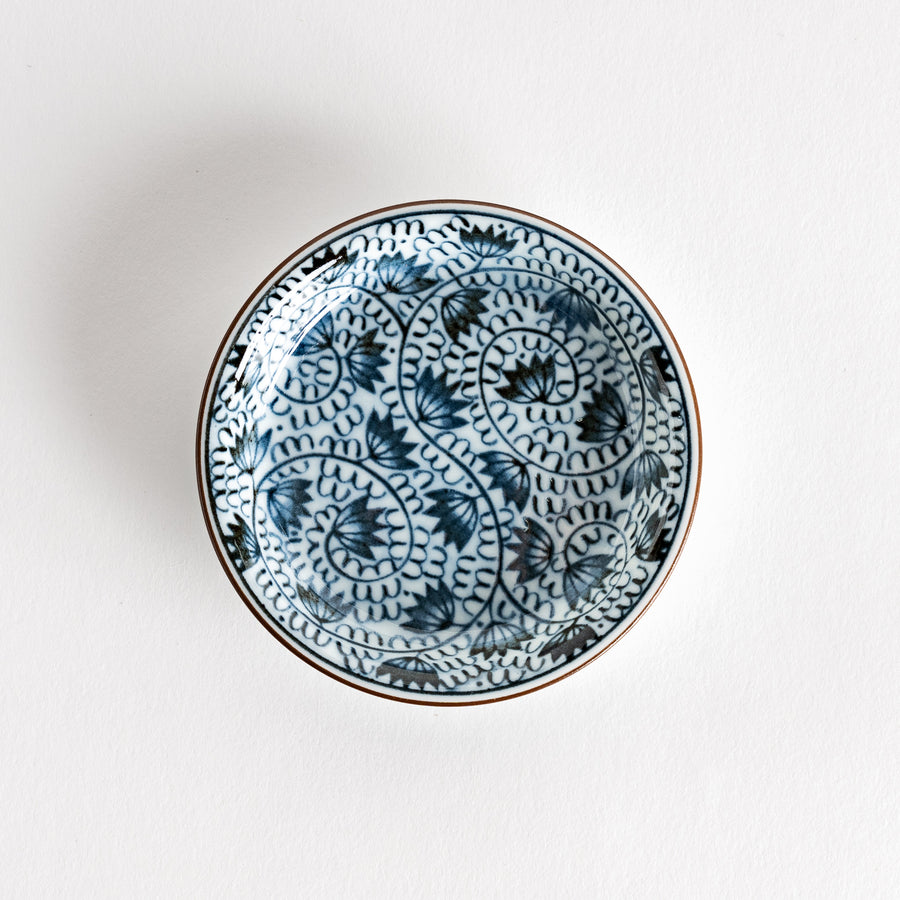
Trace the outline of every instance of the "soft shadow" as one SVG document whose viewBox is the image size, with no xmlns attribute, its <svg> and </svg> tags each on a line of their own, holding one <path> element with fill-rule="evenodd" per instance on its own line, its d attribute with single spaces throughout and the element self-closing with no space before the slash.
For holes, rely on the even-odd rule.
<svg viewBox="0 0 900 900">
<path fill-rule="evenodd" d="M 199 123 L 191 133 L 171 133 L 134 153 L 135 138 L 121 148 L 122 163 L 111 151 L 106 165 L 98 168 L 72 242 L 58 257 L 64 290 L 53 313 L 51 365 L 60 365 L 60 414 L 72 420 L 66 432 L 84 440 L 84 448 L 102 463 L 104 491 L 110 492 L 118 510 L 126 509 L 173 542 L 196 538 L 202 527 L 194 476 L 194 436 L 200 396 L 211 359 L 228 324 L 262 277 L 291 252 L 322 229 L 364 210 L 370 198 L 372 147 L 363 158 L 353 139 L 321 124 L 301 133 L 278 121 L 253 122 L 242 125 Z"/>
</svg>

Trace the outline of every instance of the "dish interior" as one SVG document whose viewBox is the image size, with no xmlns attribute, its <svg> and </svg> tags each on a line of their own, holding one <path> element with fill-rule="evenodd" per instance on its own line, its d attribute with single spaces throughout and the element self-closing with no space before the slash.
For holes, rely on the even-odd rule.
<svg viewBox="0 0 900 900">
<path fill-rule="evenodd" d="M 270 628 L 308 660 L 354 683 L 391 694 L 457 699 L 524 688 L 552 678 L 603 648 L 641 607 L 667 570 L 695 485 L 685 382 L 668 334 L 622 271 L 587 245 L 548 224 L 492 209 L 415 209 L 343 226 L 292 259 L 251 302 L 222 349 L 207 400 L 203 441 L 204 485 L 215 535 L 242 594 Z"/>
</svg>

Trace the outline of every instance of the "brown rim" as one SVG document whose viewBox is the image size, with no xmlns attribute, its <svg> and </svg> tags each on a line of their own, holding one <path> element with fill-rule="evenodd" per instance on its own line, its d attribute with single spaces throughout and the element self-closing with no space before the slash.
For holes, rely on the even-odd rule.
<svg viewBox="0 0 900 900">
<path fill-rule="evenodd" d="M 692 378 L 679 344 L 668 324 L 653 301 L 625 269 L 598 247 L 575 232 L 547 218 L 510 206 L 480 201 L 446 199 L 421 201 L 389 205 L 348 219 L 322 232 L 289 255 L 263 279 L 237 313 L 225 333 L 213 358 L 202 393 L 195 443 L 195 460 L 198 489 L 206 527 L 215 552 L 225 572 L 241 599 L 267 631 L 296 656 L 315 669 L 333 679 L 356 690 L 393 701 L 422 706 L 437 707 L 477 706 L 520 697 L 558 683 L 596 660 L 622 639 L 644 615 L 666 584 L 680 557 L 694 520 L 700 488 L 702 469 L 702 436 L 698 402 Z M 271 280 L 294 259 L 335 231 L 371 217 L 403 209 L 452 204 L 501 210 L 542 222 L 582 243 L 623 273 L 656 316 L 678 354 L 693 406 L 696 431 L 696 477 L 693 500 L 680 542 L 654 592 L 626 625 L 609 643 L 602 646 L 597 652 L 555 677 L 519 691 L 469 700 L 438 700 L 425 697 L 406 697 L 382 692 L 346 679 L 307 656 L 296 646 L 290 642 L 264 617 L 233 574 L 229 560 L 223 554 L 209 513 L 202 464 L 202 448 L 206 406 L 213 378 L 230 337 L 254 301 Z"/>
</svg>

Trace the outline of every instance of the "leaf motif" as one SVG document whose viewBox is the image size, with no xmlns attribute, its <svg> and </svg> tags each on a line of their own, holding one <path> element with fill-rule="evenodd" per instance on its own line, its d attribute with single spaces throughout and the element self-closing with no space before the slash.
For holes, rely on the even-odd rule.
<svg viewBox="0 0 900 900">
<path fill-rule="evenodd" d="M 516 246 L 517 240 L 507 238 L 507 233 L 503 230 L 492 225 L 483 230 L 475 224 L 472 229 L 459 231 L 461 244 L 474 254 L 483 258 L 495 258 L 506 254 Z"/>
<path fill-rule="evenodd" d="M 664 521 L 662 516 L 658 511 L 654 511 L 648 518 L 638 535 L 636 542 L 636 554 L 638 558 L 648 562 L 658 562 L 665 558 L 671 546 L 671 529 L 664 526 Z"/>
<path fill-rule="evenodd" d="M 600 391 L 591 391 L 591 400 L 584 404 L 584 414 L 577 422 L 580 429 L 579 439 L 585 442 L 603 444 L 610 443 L 625 432 L 629 425 L 628 414 L 625 405 L 616 389 L 610 384 L 605 382 Z"/>
<path fill-rule="evenodd" d="M 615 560 L 614 554 L 591 554 L 578 559 L 565 570 L 563 581 L 564 594 L 571 610 L 576 609 L 580 602 L 587 597 L 614 568 Z"/>
<path fill-rule="evenodd" d="M 466 401 L 453 399 L 455 388 L 448 385 L 446 372 L 442 372 L 439 376 L 435 377 L 430 366 L 421 370 L 415 391 L 415 402 L 420 422 L 445 430 L 455 429 L 467 424 L 466 419 L 455 414 L 468 406 Z"/>
<path fill-rule="evenodd" d="M 367 423 L 366 432 L 366 442 L 370 457 L 375 461 L 388 468 L 400 470 L 416 469 L 416 464 L 408 457 L 415 448 L 417 443 L 403 441 L 407 429 L 395 427 L 390 411 L 382 418 L 373 410 Z"/>
<path fill-rule="evenodd" d="M 663 480 L 668 474 L 668 470 L 660 456 L 652 450 L 643 450 L 634 460 L 625 472 L 621 489 L 621 496 L 625 499 L 634 489 L 636 498 L 640 497 L 642 493 L 650 491 L 652 487 L 661 488 Z"/>
<path fill-rule="evenodd" d="M 229 556 L 238 570 L 245 571 L 254 565 L 260 558 L 260 549 L 253 531 L 243 518 L 238 517 L 237 521 L 228 525 L 228 532 L 225 537 L 226 548 Z"/>
<path fill-rule="evenodd" d="M 410 630 L 422 632 L 433 632 L 445 630 L 454 624 L 455 604 L 453 596 L 450 590 L 441 580 L 437 586 L 427 585 L 425 595 L 416 595 L 416 605 L 403 609 L 409 615 L 409 621 L 403 625 Z"/>
<path fill-rule="evenodd" d="M 430 269 L 430 264 L 416 265 L 416 257 L 404 258 L 400 251 L 391 256 L 385 255 L 377 261 L 377 269 L 379 277 L 386 290 L 395 293 L 407 294 L 425 290 L 437 283 L 435 279 L 424 277 Z"/>
<path fill-rule="evenodd" d="M 462 333 L 469 334 L 473 325 L 477 324 L 481 315 L 487 312 L 487 307 L 480 301 L 490 292 L 486 289 L 469 287 L 458 291 L 445 297 L 442 302 L 441 309 L 441 316 L 445 329 L 452 340 L 457 341 Z"/>
<path fill-rule="evenodd" d="M 477 527 L 479 518 L 477 498 L 452 489 L 441 489 L 429 492 L 425 495 L 434 502 L 425 510 L 425 514 L 435 517 L 438 521 L 437 529 L 443 532 L 446 544 L 454 543 L 460 552 L 471 538 Z"/>
<path fill-rule="evenodd" d="M 229 449 L 233 460 L 241 467 L 242 471 L 252 473 L 264 458 L 272 436 L 272 429 L 267 430 L 260 438 L 255 421 L 251 427 L 245 425 L 235 439 L 235 446 Z"/>
<path fill-rule="evenodd" d="M 354 264 L 358 255 L 357 250 L 349 253 L 345 246 L 336 251 L 329 247 L 307 262 L 301 265 L 301 272 L 308 276 L 313 275 L 330 283 L 336 280 L 342 275 Z"/>
<path fill-rule="evenodd" d="M 347 355 L 345 359 L 351 377 L 358 386 L 370 392 L 375 394 L 375 382 L 384 382 L 385 378 L 380 370 L 389 361 L 380 353 L 386 348 L 387 344 L 374 340 L 378 329 L 372 329 L 361 336 Z"/>
<path fill-rule="evenodd" d="M 552 538 L 542 526 L 535 520 L 525 517 L 526 528 L 514 527 L 513 531 L 519 542 L 509 544 L 510 549 L 516 556 L 508 568 L 518 572 L 517 580 L 519 584 L 536 578 L 549 567 L 555 554 Z"/>
<path fill-rule="evenodd" d="M 333 346 L 334 338 L 334 324 L 331 314 L 324 314 L 308 331 L 304 333 L 291 352 L 293 356 L 300 356 L 309 355 L 329 349 Z"/>
<path fill-rule="evenodd" d="M 353 603 L 344 601 L 343 594 L 333 594 L 330 586 L 325 584 L 321 591 L 316 591 L 307 586 L 298 585 L 296 587 L 298 601 L 311 616 L 322 623 L 331 623 L 345 617 L 352 608 Z"/>
<path fill-rule="evenodd" d="M 301 478 L 297 478 L 292 480 L 283 482 L 276 487 L 269 490 L 267 494 L 267 511 L 275 526 L 283 533 L 287 534 L 290 526 L 300 528 L 300 521 L 309 514 L 306 505 L 312 499 L 308 490 L 313 482 Z"/>
<path fill-rule="evenodd" d="M 571 659 L 582 653 L 599 639 L 595 631 L 589 626 L 585 624 L 568 627 L 555 636 L 538 652 L 541 656 L 550 655 L 552 661 L 555 662 L 562 657 L 566 659 Z"/>
<path fill-rule="evenodd" d="M 659 345 L 645 350 L 641 356 L 638 366 L 648 391 L 656 402 L 661 402 L 661 395 L 670 396 L 670 391 L 666 382 L 674 379 L 671 362 L 665 350 Z"/>
<path fill-rule="evenodd" d="M 388 527 L 379 521 L 381 514 L 385 512 L 385 508 L 379 507 L 375 508 L 369 507 L 368 502 L 370 498 L 368 494 L 352 501 L 341 511 L 332 527 L 330 534 L 347 552 L 369 560 L 375 560 L 371 547 L 386 545 L 387 541 L 379 535 Z"/>
<path fill-rule="evenodd" d="M 601 326 L 599 312 L 595 303 L 579 292 L 570 287 L 566 287 L 556 292 L 547 299 L 546 303 L 552 312 L 551 324 L 555 325 L 562 322 L 568 331 L 579 326 L 586 334 L 592 326 L 599 329 Z"/>
<path fill-rule="evenodd" d="M 552 356 L 542 357 L 535 351 L 529 364 L 525 364 L 517 359 L 514 370 L 503 371 L 508 383 L 497 389 L 497 393 L 505 399 L 521 403 L 530 402 L 548 402 L 556 386 L 556 367 Z"/>
<path fill-rule="evenodd" d="M 234 344 L 229 353 L 227 364 L 236 368 L 235 377 L 237 388 L 246 391 L 255 383 L 261 371 L 261 364 L 260 353 L 256 347 L 247 343 Z"/>
<path fill-rule="evenodd" d="M 411 686 L 415 684 L 421 687 L 428 685 L 435 688 L 440 688 L 440 681 L 437 671 L 434 666 L 416 657 L 397 657 L 381 663 L 376 671 L 376 676 L 389 678 L 390 682 L 405 686 Z"/>
<path fill-rule="evenodd" d="M 502 490 L 505 502 L 514 504 L 523 512 L 530 494 L 530 477 L 527 464 L 506 453 L 498 451 L 488 451 L 480 454 L 480 458 L 484 463 L 484 470 L 491 476 L 491 488 L 498 488 Z"/>
<path fill-rule="evenodd" d="M 523 641 L 531 637 L 520 629 L 508 623 L 492 621 L 478 634 L 473 642 L 471 649 L 473 655 L 481 655 L 486 659 L 496 655 L 501 655 L 507 651 L 521 649 Z"/>
</svg>

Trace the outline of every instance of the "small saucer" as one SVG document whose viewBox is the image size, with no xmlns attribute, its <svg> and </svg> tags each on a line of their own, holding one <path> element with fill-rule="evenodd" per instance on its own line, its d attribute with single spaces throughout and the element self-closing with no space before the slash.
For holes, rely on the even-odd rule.
<svg viewBox="0 0 900 900">
<path fill-rule="evenodd" d="M 281 642 L 311 665 L 352 686 L 393 699 L 444 705 L 487 702 L 522 694 L 562 678 L 603 652 L 635 622 L 664 583 L 684 543 L 694 510 L 700 474 L 699 417 L 689 375 L 676 342 L 656 308 L 622 269 L 591 244 L 558 225 L 524 212 L 490 204 L 435 200 L 388 208 L 342 223 L 301 248 L 272 273 L 242 308 L 219 348 L 204 391 L 198 430 L 197 467 L 203 510 L 218 557 L 246 605 Z"/>
</svg>

